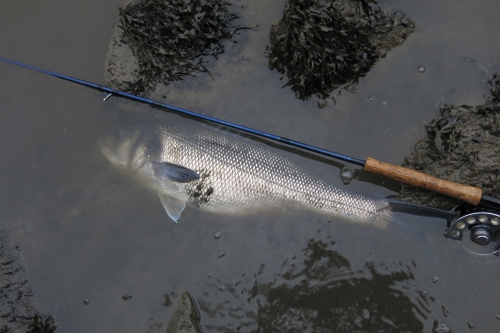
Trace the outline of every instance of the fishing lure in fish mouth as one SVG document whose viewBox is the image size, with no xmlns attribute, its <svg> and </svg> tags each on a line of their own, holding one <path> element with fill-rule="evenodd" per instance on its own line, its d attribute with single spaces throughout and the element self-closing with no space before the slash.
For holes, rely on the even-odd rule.
<svg viewBox="0 0 500 333">
<path fill-rule="evenodd" d="M 354 164 L 363 167 L 363 171 L 380 175 L 404 183 L 451 197 L 470 204 L 472 208 L 467 211 L 463 210 L 453 219 L 449 220 L 445 236 L 461 242 L 466 247 L 470 251 L 477 254 L 491 254 L 500 256 L 500 231 L 496 220 L 500 217 L 500 199 L 485 195 L 481 188 L 464 185 L 441 179 L 413 170 L 383 162 L 369 157 L 365 161 L 282 137 L 176 107 L 90 82 L 43 69 L 5 58 L 0 57 L 1 61 L 26 68 L 101 91 L 106 93 L 105 101 L 112 96 L 122 97 L 187 116 L 217 124 L 283 144 Z M 362 212 L 378 212 L 407 211 L 408 207 L 402 208 L 405 204 L 392 203 L 385 200 L 374 201 L 370 198 L 372 207 L 368 209 L 362 205 L 358 207 L 358 216 Z M 150 173 L 157 176 L 162 174 L 164 179 L 169 179 L 168 175 L 172 175 L 172 165 L 160 163 L 168 162 L 176 165 L 178 171 L 188 167 L 181 163 L 177 164 L 169 160 L 161 161 L 155 160 L 161 165 L 149 165 Z M 174 213 L 183 210 L 185 206 L 183 202 L 178 202 L 159 196 L 167 211 L 171 211 L 173 220 L 177 220 L 181 214 Z M 191 169 L 191 175 L 197 174 L 206 182 L 208 178 L 206 171 L 206 165 L 199 170 Z M 206 200 L 217 192 L 217 188 L 209 187 L 204 191 Z M 187 183 L 177 182 L 170 180 L 172 188 L 181 186 Z M 361 196 L 345 192 L 345 195 L 356 200 Z M 197 188 L 193 188 L 195 198 L 203 197 L 200 191 L 196 192 Z M 418 214 L 433 216 L 434 213 L 422 208 L 426 213 Z M 140 164 L 135 169 L 140 170 Z M 332 201 L 332 205 L 339 205 Z M 134 162 L 128 159 L 127 163 Z"/>
</svg>

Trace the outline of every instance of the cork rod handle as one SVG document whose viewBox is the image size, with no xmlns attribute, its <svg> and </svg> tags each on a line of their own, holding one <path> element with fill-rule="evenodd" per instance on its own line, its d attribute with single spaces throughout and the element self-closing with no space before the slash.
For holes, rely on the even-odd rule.
<svg viewBox="0 0 500 333">
<path fill-rule="evenodd" d="M 394 180 L 441 194 L 475 205 L 479 204 L 482 197 L 482 189 L 475 187 L 461 184 L 431 176 L 422 172 L 387 163 L 368 157 L 363 170 L 374 174 L 381 175 Z"/>
</svg>

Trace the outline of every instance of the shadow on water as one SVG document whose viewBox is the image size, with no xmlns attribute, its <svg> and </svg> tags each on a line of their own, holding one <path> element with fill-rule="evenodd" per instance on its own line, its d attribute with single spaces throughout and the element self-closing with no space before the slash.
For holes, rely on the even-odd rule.
<svg viewBox="0 0 500 333">
<path fill-rule="evenodd" d="M 257 307 L 256 313 L 243 311 L 241 307 L 235 307 L 227 301 L 222 304 L 214 304 L 199 297 L 198 302 L 202 311 L 209 317 L 215 317 L 217 312 L 222 317 L 226 316 L 238 321 L 237 331 L 270 332 L 420 332 L 425 328 L 421 318 L 426 318 L 429 311 L 425 303 L 419 300 L 415 304 L 412 295 L 417 283 L 409 267 L 383 274 L 378 271 L 373 262 L 367 262 L 364 270 L 354 271 L 346 258 L 336 251 L 329 249 L 329 245 L 322 241 L 311 239 L 304 250 L 304 259 L 302 263 L 295 263 L 295 256 L 282 262 L 282 271 L 274 281 L 258 283 L 256 279 L 252 288 L 241 293 L 242 297 L 249 296 L 246 300 L 248 304 L 252 304 Z M 206 325 L 207 331 L 230 332 L 230 326 Z M 226 285 L 227 290 L 231 292 L 235 298 L 240 298 L 234 287 Z M 262 274 L 265 265 L 261 266 L 254 278 Z"/>
</svg>

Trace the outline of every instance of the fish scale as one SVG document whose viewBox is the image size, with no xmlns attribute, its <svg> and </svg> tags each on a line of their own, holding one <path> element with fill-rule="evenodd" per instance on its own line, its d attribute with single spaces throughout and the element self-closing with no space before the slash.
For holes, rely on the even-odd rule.
<svg viewBox="0 0 500 333">
<path fill-rule="evenodd" d="M 307 209 L 362 222 L 370 222 L 383 227 L 392 218 L 390 204 L 385 200 L 376 200 L 339 189 L 328 183 L 306 173 L 303 169 L 284 157 L 268 149 L 247 143 L 242 140 L 225 135 L 217 131 L 170 124 L 141 130 L 135 129 L 114 142 L 101 145 L 106 156 L 116 164 L 132 170 L 144 183 L 158 192 L 167 211 L 172 219 L 170 201 L 179 207 L 179 217 L 186 202 L 202 210 L 222 214 L 243 214 L 291 203 Z M 160 176 L 153 171 L 155 163 L 162 165 L 169 163 L 195 171 L 201 178 L 185 183 L 172 181 Z"/>
</svg>

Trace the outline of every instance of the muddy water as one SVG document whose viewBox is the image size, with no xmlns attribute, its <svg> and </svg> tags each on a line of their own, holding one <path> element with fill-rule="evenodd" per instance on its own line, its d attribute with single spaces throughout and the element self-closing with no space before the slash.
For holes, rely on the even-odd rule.
<svg viewBox="0 0 500 333">
<path fill-rule="evenodd" d="M 448 325 L 456 332 L 469 331 L 468 321 L 479 331 L 497 331 L 500 326 L 496 272 L 500 261 L 479 259 L 462 251 L 461 245 L 443 238 L 444 221 L 397 214 L 393 225 L 384 231 L 285 207 L 272 212 L 259 212 L 243 218 L 217 216 L 187 208 L 177 225 L 169 220 L 156 195 L 112 167 L 98 149 L 97 139 L 118 127 L 166 122 L 177 116 L 162 114 L 145 106 L 115 99 L 102 103 L 103 94 L 25 70 L 2 64 L 0 82 L 0 173 L 2 222 L 11 229 L 11 241 L 21 249 L 38 311 L 56 316 L 60 332 L 165 332 L 181 294 L 187 290 L 199 306 L 202 329 L 206 332 L 254 331 L 431 332 L 435 321 Z M 306 102 L 298 101 L 279 79 L 279 73 L 267 71 L 267 60 L 263 55 L 269 27 L 280 16 L 285 1 L 234 1 L 242 15 L 241 24 L 253 26 L 217 63 L 210 61 L 214 80 L 204 76 L 187 81 L 169 91 L 168 103 L 361 158 L 368 156 L 399 164 L 424 132 L 423 124 L 436 117 L 436 102 L 480 104 L 486 91 L 477 63 L 488 67 L 500 54 L 500 44 L 496 43 L 500 24 L 495 15 L 500 7 L 496 1 L 426 1 L 382 1 L 380 5 L 405 12 L 416 24 L 416 32 L 376 64 L 371 73 L 362 79 L 355 94 L 345 93 L 321 110 L 314 98 Z M 22 1 L 4 3 L 0 15 L 0 55 L 95 82 L 103 82 L 104 63 L 121 1 L 53 1 L 44 2 Z M 398 185 L 357 171 L 357 179 L 345 187 L 339 177 L 340 164 L 269 146 L 317 176 L 353 192 L 380 197 L 395 194 Z M 419 66 L 425 66 L 424 74 L 417 71 Z M 124 293 L 133 297 L 124 301 Z"/>
</svg>

